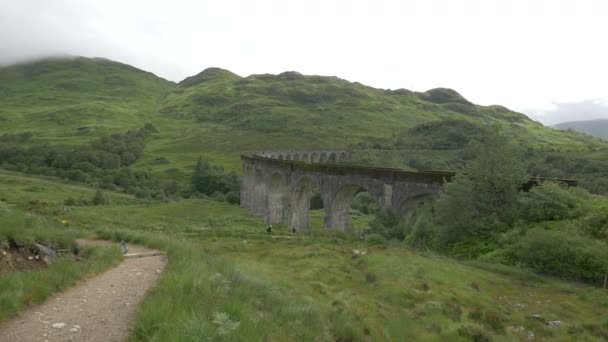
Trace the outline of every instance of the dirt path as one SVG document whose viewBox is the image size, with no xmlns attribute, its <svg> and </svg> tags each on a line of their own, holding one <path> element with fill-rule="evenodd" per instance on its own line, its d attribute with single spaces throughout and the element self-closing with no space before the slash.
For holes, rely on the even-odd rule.
<svg viewBox="0 0 608 342">
<path fill-rule="evenodd" d="M 45 301 L 42 305 L 28 309 L 16 317 L 0 325 L 0 341 L 9 341 L 13 342 L 26 341 L 123 341 L 128 337 L 130 325 L 136 309 L 146 293 L 157 281 L 166 263 L 166 257 L 157 251 L 137 246 L 129 245 L 129 252 L 122 263 L 116 267 L 99 275 L 88 279 L 62 293 L 56 294 Z M 83 243 L 110 244 L 102 241 L 83 241 Z M 118 249 L 118 244 L 111 244 Z"/>
</svg>

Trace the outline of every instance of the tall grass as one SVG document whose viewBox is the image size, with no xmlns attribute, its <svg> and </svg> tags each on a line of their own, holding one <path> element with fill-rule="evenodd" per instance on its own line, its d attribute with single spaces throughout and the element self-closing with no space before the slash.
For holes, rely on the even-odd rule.
<svg viewBox="0 0 608 342">
<path fill-rule="evenodd" d="M 295 300 L 282 289 L 261 278 L 243 272 L 219 257 L 208 254 L 191 241 L 172 239 L 162 236 L 130 231 L 98 230 L 99 236 L 107 239 L 126 240 L 167 251 L 169 261 L 166 269 L 166 273 L 139 309 L 132 339 L 136 341 L 195 341 L 220 339 L 227 340 L 263 340 L 270 338 L 283 341 L 287 340 L 300 341 L 314 340 L 323 335 L 320 315 L 309 302 L 302 300 Z M 223 316 L 228 319 L 218 320 L 218 316 Z"/>
</svg>

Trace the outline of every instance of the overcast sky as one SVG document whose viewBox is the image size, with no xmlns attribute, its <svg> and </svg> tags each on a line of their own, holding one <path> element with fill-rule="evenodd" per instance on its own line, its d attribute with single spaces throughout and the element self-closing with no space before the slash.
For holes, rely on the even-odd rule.
<svg viewBox="0 0 608 342">
<path fill-rule="evenodd" d="M 296 70 L 306 74 L 332 75 L 380 88 L 405 88 L 422 91 L 437 87 L 453 88 L 471 101 L 483 105 L 500 104 L 525 113 L 548 124 L 564 121 L 608 117 L 608 1 L 477 0 L 364 1 L 348 0 L 275 0 L 170 1 L 100 0 L 0 0 L 0 63 L 5 64 L 46 55 L 67 54 L 109 58 L 147 70 L 167 79 L 177 81 L 211 66 L 226 68 L 242 76 L 257 73 L 278 73 L 288 70 Z"/>
</svg>

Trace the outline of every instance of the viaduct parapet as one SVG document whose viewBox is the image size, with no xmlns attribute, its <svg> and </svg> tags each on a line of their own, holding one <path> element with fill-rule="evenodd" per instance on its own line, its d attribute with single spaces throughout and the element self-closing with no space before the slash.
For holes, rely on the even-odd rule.
<svg viewBox="0 0 608 342">
<path fill-rule="evenodd" d="M 276 224 L 285 223 L 299 231 L 310 231 L 310 198 L 316 192 L 320 193 L 324 206 L 324 227 L 348 232 L 352 230 L 349 212 L 354 195 L 361 191 L 368 191 L 380 208 L 390 208 L 406 217 L 425 199 L 439 194 L 444 183 L 455 175 L 450 172 L 415 172 L 386 168 L 377 168 L 338 164 L 351 158 L 351 152 L 347 150 L 325 150 L 321 151 L 268 151 L 248 152 L 241 155 L 243 176 L 241 194 L 241 206 L 250 209 L 255 215 L 263 215 L 267 223 Z"/>
</svg>

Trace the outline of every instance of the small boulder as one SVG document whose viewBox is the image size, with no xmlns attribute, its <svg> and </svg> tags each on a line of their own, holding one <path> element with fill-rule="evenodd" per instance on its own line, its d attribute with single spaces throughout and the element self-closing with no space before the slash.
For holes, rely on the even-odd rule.
<svg viewBox="0 0 608 342">
<path fill-rule="evenodd" d="M 547 324 L 548 326 L 553 327 L 558 327 L 562 325 L 563 323 L 563 322 L 558 320 L 554 320 L 552 321 L 548 321 Z"/>
<path fill-rule="evenodd" d="M 56 323 L 52 324 L 52 328 L 59 329 L 61 329 L 65 327 L 66 325 L 66 323 L 60 322 L 58 323 Z"/>
<path fill-rule="evenodd" d="M 534 340 L 535 336 L 534 332 L 532 331 L 528 331 L 527 336 L 528 341 L 530 341 Z"/>
<path fill-rule="evenodd" d="M 353 249 L 352 252 L 352 258 L 356 258 L 361 257 L 367 254 L 367 252 L 363 250 Z"/>
<path fill-rule="evenodd" d="M 120 248 L 122 255 L 127 254 L 128 250 L 128 248 L 126 243 L 123 239 L 120 243 Z"/>
<path fill-rule="evenodd" d="M 57 256 L 56 252 L 50 248 L 47 247 L 37 243 L 34 244 L 38 250 L 39 254 L 42 258 L 42 259 L 46 264 L 50 264 L 54 262 Z"/>
</svg>

